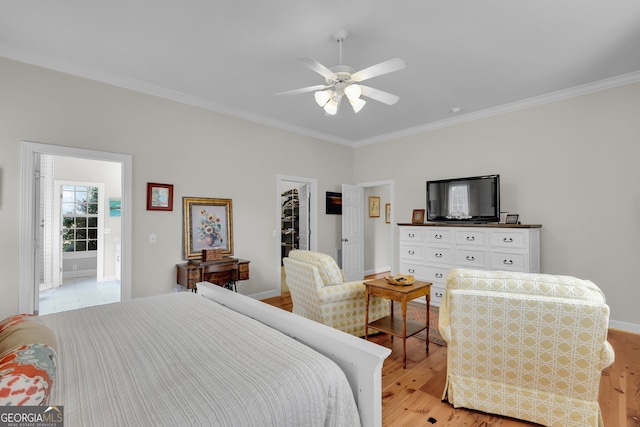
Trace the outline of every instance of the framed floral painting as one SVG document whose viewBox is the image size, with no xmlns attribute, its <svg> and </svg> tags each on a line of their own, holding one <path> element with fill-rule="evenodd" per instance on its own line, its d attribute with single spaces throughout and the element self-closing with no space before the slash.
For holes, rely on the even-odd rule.
<svg viewBox="0 0 640 427">
<path fill-rule="evenodd" d="M 191 259 L 202 258 L 202 249 L 221 249 L 223 255 L 233 255 L 233 236 L 232 203 L 231 199 L 183 197 L 183 243 L 184 259 Z"/>
</svg>

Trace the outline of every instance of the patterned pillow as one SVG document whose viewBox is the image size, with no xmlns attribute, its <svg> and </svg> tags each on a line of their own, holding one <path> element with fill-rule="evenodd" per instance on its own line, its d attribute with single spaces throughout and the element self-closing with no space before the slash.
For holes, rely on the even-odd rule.
<svg viewBox="0 0 640 427">
<path fill-rule="evenodd" d="M 56 368 L 56 352 L 57 342 L 54 334 L 37 316 L 28 314 L 19 314 L 7 318 L 0 322 L 0 405 L 4 406 L 37 405 L 47 405 L 50 392 L 55 378 Z"/>
<path fill-rule="evenodd" d="M 41 323 L 43 322 L 35 315 L 31 314 L 19 314 L 11 316 L 4 319 L 0 322 L 0 334 L 6 329 L 16 324 L 24 322 L 35 321 Z"/>
<path fill-rule="evenodd" d="M 6 354 L 0 361 L 0 406 L 26 406 L 47 405 L 56 372 L 56 353 L 51 347 L 41 344 L 28 344 Z"/>
</svg>

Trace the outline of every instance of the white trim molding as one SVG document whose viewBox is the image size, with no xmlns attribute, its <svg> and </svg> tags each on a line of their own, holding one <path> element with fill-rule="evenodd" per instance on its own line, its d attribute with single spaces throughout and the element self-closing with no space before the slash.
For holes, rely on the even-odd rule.
<svg viewBox="0 0 640 427">
<path fill-rule="evenodd" d="M 21 145 L 21 173 L 20 186 L 21 190 L 20 213 L 19 278 L 19 289 L 18 308 L 20 313 L 32 313 L 37 306 L 35 302 L 35 273 L 36 251 L 35 220 L 36 216 L 35 209 L 36 180 L 35 175 L 37 154 L 44 154 L 116 162 L 121 164 L 122 181 L 122 205 L 121 214 L 122 228 L 121 247 L 122 253 L 121 300 L 130 300 L 132 296 L 132 164 L 132 155 L 113 153 L 24 141 Z"/>
</svg>

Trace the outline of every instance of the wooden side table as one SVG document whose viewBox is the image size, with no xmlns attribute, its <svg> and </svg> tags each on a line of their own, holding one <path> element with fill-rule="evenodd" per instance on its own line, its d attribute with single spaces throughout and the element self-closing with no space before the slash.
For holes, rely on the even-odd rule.
<svg viewBox="0 0 640 427">
<path fill-rule="evenodd" d="M 373 329 L 399 337 L 403 338 L 403 368 L 406 368 L 406 339 L 426 329 L 426 352 L 429 353 L 429 324 L 430 290 L 432 283 L 417 281 L 410 285 L 394 285 L 390 284 L 384 279 L 375 279 L 375 280 L 364 282 L 366 289 L 365 339 L 368 339 L 368 332 L 369 328 Z M 369 323 L 369 301 L 371 296 L 376 296 L 389 299 L 391 305 L 390 316 Z M 426 296 L 426 325 L 415 321 L 406 319 L 407 307 L 407 302 L 413 299 Z M 394 318 L 393 311 L 393 301 L 401 302 L 402 310 L 402 321 L 400 322 Z"/>
</svg>

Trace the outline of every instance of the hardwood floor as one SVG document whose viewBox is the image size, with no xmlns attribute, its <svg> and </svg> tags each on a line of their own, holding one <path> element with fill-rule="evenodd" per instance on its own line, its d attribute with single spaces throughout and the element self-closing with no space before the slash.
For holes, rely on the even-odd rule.
<svg viewBox="0 0 640 427">
<path fill-rule="evenodd" d="M 471 426 L 491 426 L 512 427 L 537 425 L 527 422 L 465 409 L 455 409 L 446 402 L 441 401 L 446 375 L 446 364 L 447 348 L 430 343 L 430 354 L 425 353 L 424 342 L 416 338 L 407 339 L 407 369 L 402 369 L 402 341 L 397 339 L 392 342 L 386 334 L 379 334 L 370 339 L 393 350 L 391 354 L 384 362 L 382 374 L 383 426 L 427 426 L 446 427 Z M 608 427 L 640 427 L 640 335 L 610 329 L 608 340 L 616 352 L 614 364 L 603 371 L 600 389 L 599 400 L 604 420 L 604 425 Z M 282 296 L 266 299 L 265 302 L 289 311 L 293 310 L 289 293 Z"/>
</svg>

